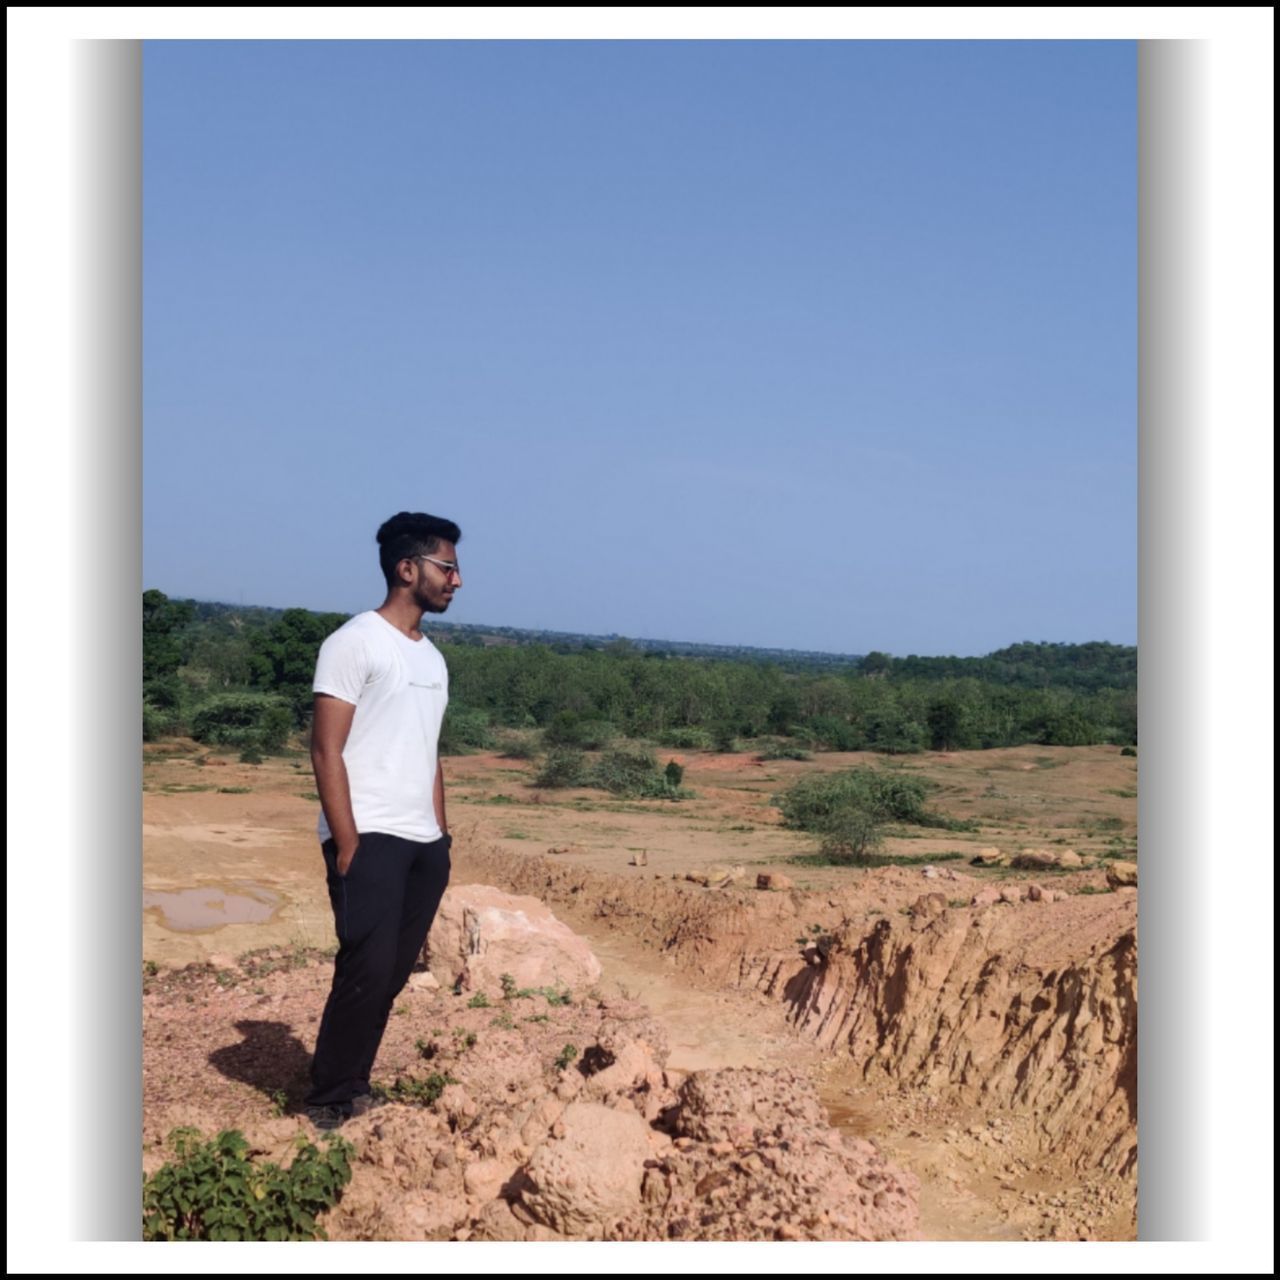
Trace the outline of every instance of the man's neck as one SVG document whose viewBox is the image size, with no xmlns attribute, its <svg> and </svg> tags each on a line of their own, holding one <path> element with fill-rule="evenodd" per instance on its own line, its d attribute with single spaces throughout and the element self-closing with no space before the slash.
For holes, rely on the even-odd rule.
<svg viewBox="0 0 1280 1280">
<path fill-rule="evenodd" d="M 389 595 L 380 607 L 375 611 L 408 637 L 415 638 L 420 633 L 420 627 L 423 610 L 412 601 L 396 595 Z"/>
</svg>

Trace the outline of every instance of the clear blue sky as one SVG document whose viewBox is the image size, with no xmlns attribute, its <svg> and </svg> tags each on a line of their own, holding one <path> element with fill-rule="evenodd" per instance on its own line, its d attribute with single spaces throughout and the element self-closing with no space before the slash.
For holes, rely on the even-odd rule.
<svg viewBox="0 0 1280 1280">
<path fill-rule="evenodd" d="M 846 652 L 979 654 L 1019 640 L 1136 642 L 1136 46 L 1128 42 L 208 42 L 147 42 L 144 69 L 144 584 L 176 596 L 354 612 L 382 600 L 373 532 L 395 510 L 427 510 L 459 521 L 464 582 L 451 621 Z"/>
</svg>

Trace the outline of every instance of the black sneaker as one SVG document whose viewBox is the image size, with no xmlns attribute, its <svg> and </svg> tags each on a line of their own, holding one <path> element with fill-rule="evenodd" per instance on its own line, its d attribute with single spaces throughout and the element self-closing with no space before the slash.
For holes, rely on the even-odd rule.
<svg viewBox="0 0 1280 1280">
<path fill-rule="evenodd" d="M 349 1116 L 350 1112 L 341 1106 L 337 1105 L 308 1106 L 306 1113 L 309 1120 L 318 1130 L 325 1131 L 337 1130 Z"/>
<path fill-rule="evenodd" d="M 349 1116 L 354 1117 L 360 1117 L 375 1109 L 385 1106 L 385 1099 L 370 1093 L 356 1095 L 351 1101 Z"/>
</svg>

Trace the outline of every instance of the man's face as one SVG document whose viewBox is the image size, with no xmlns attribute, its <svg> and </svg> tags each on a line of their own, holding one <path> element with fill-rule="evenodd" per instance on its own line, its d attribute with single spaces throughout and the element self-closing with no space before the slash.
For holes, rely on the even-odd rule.
<svg viewBox="0 0 1280 1280">
<path fill-rule="evenodd" d="M 411 560 L 417 576 L 411 586 L 415 602 L 426 613 L 442 614 L 447 610 L 455 592 L 463 583 L 457 567 L 457 552 L 453 542 L 441 541 L 429 557 L 421 556 Z"/>
</svg>

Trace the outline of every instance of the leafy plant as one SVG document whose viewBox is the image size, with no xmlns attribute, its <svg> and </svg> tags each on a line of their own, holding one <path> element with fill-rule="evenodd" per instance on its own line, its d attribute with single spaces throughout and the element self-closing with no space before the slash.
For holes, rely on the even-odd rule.
<svg viewBox="0 0 1280 1280">
<path fill-rule="evenodd" d="M 430 1105 L 437 1101 L 447 1086 L 459 1083 L 450 1073 L 433 1072 L 424 1079 L 398 1077 L 393 1085 L 384 1092 L 389 1100 L 423 1105 Z"/>
<path fill-rule="evenodd" d="M 566 1069 L 573 1060 L 578 1056 L 579 1050 L 572 1043 L 567 1043 L 563 1048 L 555 1060 L 555 1066 L 560 1070 Z"/>
<path fill-rule="evenodd" d="M 559 747 L 549 752 L 541 768 L 534 781 L 535 786 L 549 788 L 568 788 L 583 785 L 586 774 L 586 758 L 584 753 L 576 747 Z"/>
<path fill-rule="evenodd" d="M 327 1135 L 325 1152 L 303 1138 L 288 1169 L 271 1162 L 255 1162 L 248 1143 L 241 1132 L 227 1129 L 210 1141 L 204 1141 L 196 1128 L 182 1128 L 169 1135 L 176 1157 L 143 1182 L 143 1240 L 306 1240 L 326 1237 L 315 1219 L 339 1201 L 342 1188 L 350 1181 L 353 1147 L 337 1135 Z"/>
</svg>

